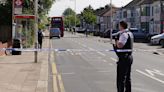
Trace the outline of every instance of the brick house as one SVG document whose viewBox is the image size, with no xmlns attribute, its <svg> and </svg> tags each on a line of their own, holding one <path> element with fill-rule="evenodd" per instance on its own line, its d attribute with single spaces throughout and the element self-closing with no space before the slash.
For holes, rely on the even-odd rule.
<svg viewBox="0 0 164 92">
<path fill-rule="evenodd" d="M 117 17 L 116 12 L 118 9 L 118 8 L 113 6 L 112 9 L 113 7 L 112 11 L 111 10 L 110 6 L 107 7 L 106 5 L 106 8 L 104 8 L 96 12 L 97 20 L 97 25 L 99 26 L 98 29 L 100 29 L 96 31 L 99 31 L 100 34 L 106 30 L 111 28 L 111 21 L 111 16 L 113 14 L 114 16 L 112 16 L 113 17 L 115 17 L 113 19 L 114 22 L 113 23 L 114 28 L 116 24 L 116 19 L 115 21 L 116 17 L 115 19 L 116 15 Z M 112 13 L 111 15 L 111 13 L 112 12 Z"/>
<path fill-rule="evenodd" d="M 122 8 L 117 11 L 121 13 L 120 15 L 119 13 L 119 20 L 123 20 L 127 22 L 129 25 L 129 27 L 131 27 L 145 30 L 148 34 L 159 34 L 163 32 L 164 30 L 164 0 L 134 0 L 132 1 L 128 4 Z"/>
</svg>

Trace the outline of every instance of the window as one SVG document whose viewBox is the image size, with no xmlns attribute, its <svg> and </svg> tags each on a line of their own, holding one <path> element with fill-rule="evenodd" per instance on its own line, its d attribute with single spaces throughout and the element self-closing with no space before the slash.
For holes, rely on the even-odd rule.
<svg viewBox="0 0 164 92">
<path fill-rule="evenodd" d="M 123 13 L 123 18 L 127 18 L 127 12 L 125 10 Z"/>
<path fill-rule="evenodd" d="M 154 16 L 154 7 L 152 7 L 152 16 Z"/>
<path fill-rule="evenodd" d="M 162 12 L 164 12 L 164 2 L 162 2 Z"/>
<path fill-rule="evenodd" d="M 156 5 L 154 8 L 154 12 L 157 14 L 158 13 L 160 13 L 160 5 Z"/>
<path fill-rule="evenodd" d="M 148 6 L 144 7 L 142 7 L 141 10 L 141 15 L 144 16 L 150 16 L 150 7 Z"/>
</svg>

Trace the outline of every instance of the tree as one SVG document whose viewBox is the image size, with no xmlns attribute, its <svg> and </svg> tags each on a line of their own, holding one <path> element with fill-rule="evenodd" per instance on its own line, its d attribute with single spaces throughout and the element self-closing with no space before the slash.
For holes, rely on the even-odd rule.
<svg viewBox="0 0 164 92">
<path fill-rule="evenodd" d="M 87 24 L 95 24 L 96 22 L 96 14 L 95 16 L 94 11 L 92 7 L 91 6 L 87 6 L 89 7 L 86 7 L 83 11 L 81 15 L 82 15 L 82 17 Z"/>
<path fill-rule="evenodd" d="M 39 6 L 38 11 L 39 15 L 43 15 L 47 14 L 52 5 L 55 0 L 38 0 L 38 8 Z M 35 0 L 24 0 L 23 5 L 23 9 L 24 13 L 29 13 L 33 14 L 34 12 L 34 4 Z"/>
<path fill-rule="evenodd" d="M 71 8 L 67 8 L 63 13 L 63 16 L 75 15 L 75 10 L 74 12 Z"/>
<path fill-rule="evenodd" d="M 12 0 L 6 0 L 6 1 L 2 3 L 1 1 L 0 4 L 0 21 L 1 19 L 0 25 L 12 25 L 12 20 L 11 22 L 12 18 Z"/>
<path fill-rule="evenodd" d="M 75 26 L 75 17 L 76 15 L 76 26 L 80 24 L 80 20 L 77 16 L 77 15 L 74 14 L 76 14 L 75 11 L 74 12 L 71 8 L 67 8 L 63 13 L 64 18 L 64 22 L 66 27 Z"/>
</svg>

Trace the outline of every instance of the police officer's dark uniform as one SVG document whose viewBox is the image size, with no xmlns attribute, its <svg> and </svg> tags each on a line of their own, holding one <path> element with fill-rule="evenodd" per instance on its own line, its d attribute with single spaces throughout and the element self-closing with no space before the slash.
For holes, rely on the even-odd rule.
<svg viewBox="0 0 164 92">
<path fill-rule="evenodd" d="M 131 92 L 131 66 L 133 61 L 132 52 L 133 51 L 118 52 L 117 50 L 123 51 L 124 50 L 132 50 L 133 48 L 133 36 L 131 32 L 126 29 L 126 30 L 121 33 L 117 36 L 119 36 L 119 39 L 116 39 L 120 41 L 121 37 L 122 35 L 122 37 L 126 36 L 126 38 L 124 38 L 126 42 L 122 48 L 118 48 L 117 45 L 113 45 L 117 56 L 118 56 L 117 69 L 117 88 L 118 92 Z"/>
<path fill-rule="evenodd" d="M 39 48 L 41 49 L 42 48 L 43 38 L 43 34 L 41 30 L 39 28 L 38 34 L 38 38 Z"/>
</svg>

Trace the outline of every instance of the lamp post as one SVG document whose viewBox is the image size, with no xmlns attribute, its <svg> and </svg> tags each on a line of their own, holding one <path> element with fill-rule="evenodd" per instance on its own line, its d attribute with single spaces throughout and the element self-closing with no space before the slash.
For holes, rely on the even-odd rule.
<svg viewBox="0 0 164 92">
<path fill-rule="evenodd" d="M 111 44 L 113 44 L 112 40 L 112 36 L 113 26 L 113 12 L 112 7 L 113 9 L 112 4 L 112 0 L 110 0 L 110 4 L 111 10 L 110 8 L 111 12 L 111 25 L 110 38 Z"/>
<path fill-rule="evenodd" d="M 35 49 L 38 49 L 38 0 L 35 0 L 34 6 L 35 10 L 34 9 L 35 21 L 34 29 L 35 31 Z M 34 60 L 36 64 L 38 60 L 38 52 L 36 50 L 34 53 Z"/>
<path fill-rule="evenodd" d="M 15 36 L 15 30 L 14 17 L 14 0 L 12 0 L 12 43 Z"/>
<path fill-rule="evenodd" d="M 75 1 L 75 29 L 74 29 L 76 33 L 76 0 Z"/>
</svg>

